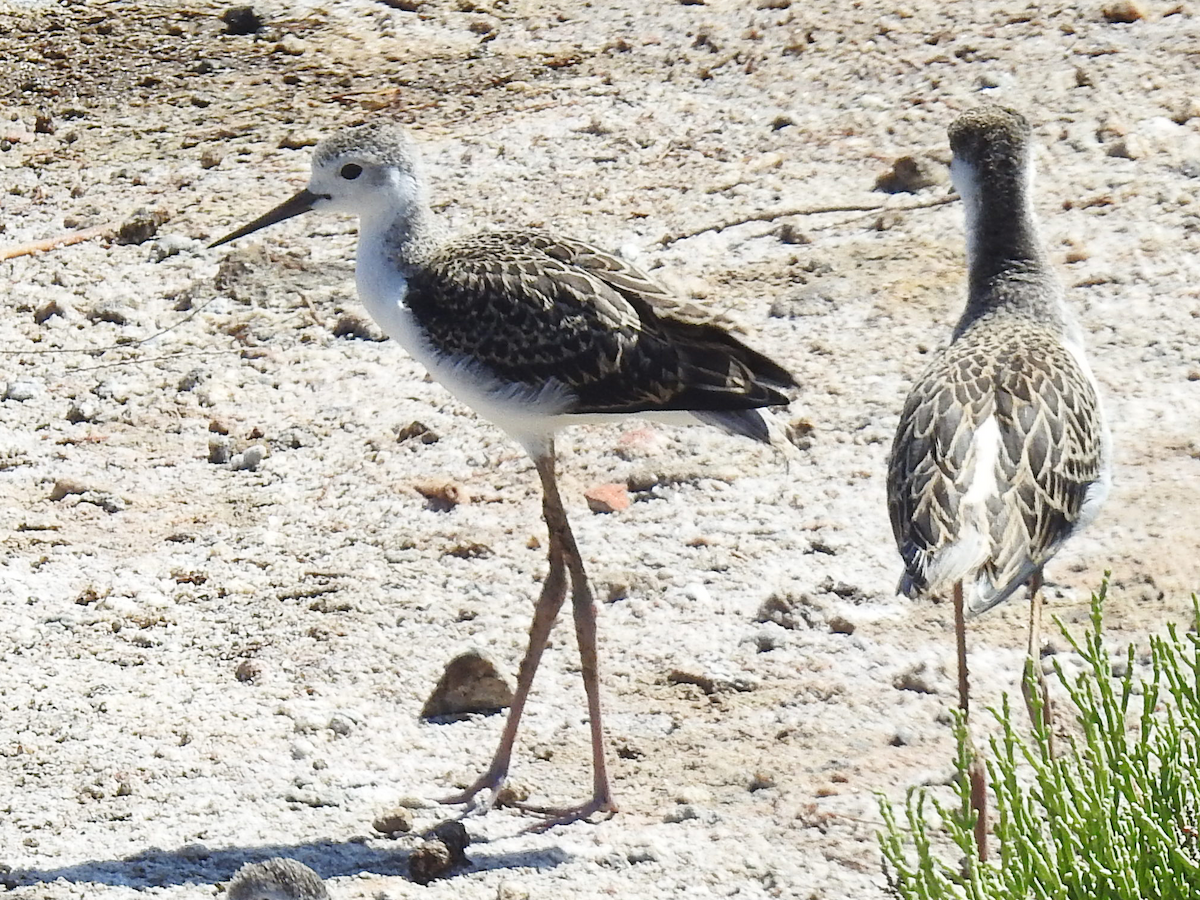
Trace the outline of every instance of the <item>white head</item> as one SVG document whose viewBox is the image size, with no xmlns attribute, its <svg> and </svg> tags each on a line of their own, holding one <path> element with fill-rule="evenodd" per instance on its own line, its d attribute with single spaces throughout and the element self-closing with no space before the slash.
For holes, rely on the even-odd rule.
<svg viewBox="0 0 1200 900">
<path fill-rule="evenodd" d="M 309 186 L 256 220 L 213 243 L 217 246 L 310 210 L 348 213 L 366 220 L 402 221 L 423 211 L 426 203 L 418 156 L 415 145 L 402 126 L 388 122 L 373 122 L 346 129 L 318 144 L 314 151 Z"/>
<path fill-rule="evenodd" d="M 416 202 L 423 199 L 423 185 L 416 146 L 402 126 L 387 122 L 374 122 L 347 129 L 319 143 L 314 151 L 308 191 L 314 195 L 313 209 L 349 213 L 369 218 L 386 211 L 388 215 L 401 217 Z"/>
</svg>

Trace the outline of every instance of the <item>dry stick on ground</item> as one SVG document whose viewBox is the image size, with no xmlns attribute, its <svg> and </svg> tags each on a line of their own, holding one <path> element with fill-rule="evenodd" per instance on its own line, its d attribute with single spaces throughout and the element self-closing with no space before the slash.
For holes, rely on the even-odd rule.
<svg viewBox="0 0 1200 900">
<path fill-rule="evenodd" d="M 745 224 L 756 222 L 767 222 L 782 218 L 829 213 L 848 212 L 892 211 L 899 212 L 937 207 L 959 200 L 957 193 L 947 196 L 910 205 L 892 207 L 882 203 L 864 204 L 847 204 L 816 207 L 766 210 L 721 223 L 715 223 L 664 237 L 661 242 L 664 247 L 684 239 L 696 236 L 708 231 L 719 231 Z"/>
<path fill-rule="evenodd" d="M 118 223 L 111 222 L 105 224 L 26 244 L 0 250 L 0 261 L 47 251 L 79 243 L 96 237 L 105 236 L 117 230 Z"/>
</svg>

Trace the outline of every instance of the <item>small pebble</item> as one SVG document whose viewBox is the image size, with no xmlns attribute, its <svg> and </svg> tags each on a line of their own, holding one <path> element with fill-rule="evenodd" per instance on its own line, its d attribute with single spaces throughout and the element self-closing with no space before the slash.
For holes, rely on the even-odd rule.
<svg viewBox="0 0 1200 900">
<path fill-rule="evenodd" d="M 644 846 L 631 847 L 626 853 L 626 858 L 630 864 L 635 864 L 653 862 L 659 859 L 659 853 L 650 845 L 642 845 Z"/>
<path fill-rule="evenodd" d="M 793 245 L 803 245 L 812 243 L 812 239 L 810 235 L 799 228 L 795 223 L 789 222 L 784 222 L 778 227 L 777 234 L 782 243 Z"/>
<path fill-rule="evenodd" d="M 748 791 L 752 793 L 773 788 L 776 786 L 776 778 L 768 772 L 759 770 L 754 772 L 750 777 L 747 784 Z"/>
<path fill-rule="evenodd" d="M 280 142 L 278 146 L 282 149 L 289 149 L 298 150 L 314 146 L 320 141 L 320 136 L 317 132 L 311 131 L 289 131 Z"/>
<path fill-rule="evenodd" d="M 426 499 L 429 508 L 441 512 L 446 512 L 461 504 L 469 503 L 471 498 L 468 489 L 454 481 L 442 479 L 431 479 L 414 483 L 413 488 Z"/>
<path fill-rule="evenodd" d="M 151 245 L 149 256 L 150 261 L 156 263 L 198 246 L 197 242 L 183 235 L 177 234 L 170 234 L 160 238 Z"/>
<path fill-rule="evenodd" d="M 82 422 L 95 422 L 100 416 L 100 409 L 97 408 L 95 403 L 84 400 L 78 400 L 71 403 L 71 407 L 67 407 L 67 412 L 66 419 L 73 425 L 78 425 Z"/>
<path fill-rule="evenodd" d="M 678 668 L 669 671 L 666 676 L 667 682 L 671 684 L 690 685 L 698 687 L 708 695 L 715 691 L 715 682 L 713 678 L 701 672 Z"/>
<path fill-rule="evenodd" d="M 88 314 L 88 318 L 95 322 L 104 322 L 121 326 L 129 325 L 134 315 L 128 304 L 118 300 L 109 300 L 97 304 Z"/>
<path fill-rule="evenodd" d="M 42 386 L 40 382 L 30 379 L 9 382 L 3 398 L 17 402 L 24 402 L 33 399 L 42 393 Z"/>
<path fill-rule="evenodd" d="M 192 391 L 210 377 L 208 372 L 204 369 L 200 368 L 194 368 L 181 377 L 177 385 L 178 392 L 188 392 Z"/>
<path fill-rule="evenodd" d="M 233 455 L 229 460 L 230 467 L 236 471 L 255 471 L 267 456 L 267 448 L 261 444 L 256 444 L 249 447 L 243 452 Z"/>
<path fill-rule="evenodd" d="M 1144 7 L 1134 0 L 1115 0 L 1105 4 L 1101 9 L 1101 14 L 1107 22 L 1117 24 L 1128 24 L 1144 19 L 1146 14 Z"/>
<path fill-rule="evenodd" d="M 91 490 L 91 487 L 83 482 L 76 479 L 64 477 L 56 480 L 53 486 L 49 499 L 53 501 L 58 501 L 63 499 L 68 496 L 82 494 Z"/>
<path fill-rule="evenodd" d="M 912 665 L 898 673 L 893 679 L 893 686 L 899 690 L 904 690 L 927 694 L 938 694 L 941 675 L 928 662 L 922 661 Z"/>
<path fill-rule="evenodd" d="M 601 514 L 617 512 L 627 509 L 631 503 L 626 485 L 614 482 L 592 486 L 586 490 L 584 496 L 592 512 Z"/>
<path fill-rule="evenodd" d="M 831 633 L 848 635 L 852 635 L 856 629 L 855 624 L 844 616 L 839 614 L 835 614 L 829 617 L 828 624 Z"/>
<path fill-rule="evenodd" d="M 437 443 L 439 436 L 421 421 L 414 421 L 405 426 L 396 428 L 397 442 L 404 442 L 409 440 L 416 439 L 425 444 Z"/>
<path fill-rule="evenodd" d="M 226 33 L 233 35 L 249 35 L 258 32 L 263 26 L 263 22 L 252 6 L 238 6 L 229 8 L 222 13 L 221 18 L 226 27 Z"/>
<path fill-rule="evenodd" d="M 918 736 L 915 730 L 907 726 L 902 725 L 897 727 L 890 741 L 890 745 L 899 747 L 904 746 L 910 746 L 918 742 Z"/>
<path fill-rule="evenodd" d="M 758 652 L 763 653 L 768 652 L 782 648 L 786 642 L 786 637 L 784 629 L 775 623 L 765 623 L 755 634 L 753 640 Z"/>
<path fill-rule="evenodd" d="M 36 324 L 40 325 L 44 324 L 50 319 L 56 316 L 66 319 L 75 318 L 76 310 L 66 300 L 56 299 L 49 301 L 38 308 L 35 313 L 34 320 Z"/>
<path fill-rule="evenodd" d="M 409 877 L 415 883 L 425 885 L 449 871 L 454 864 L 449 850 L 441 840 L 427 840 L 418 845 L 409 856 Z"/>
<path fill-rule="evenodd" d="M 663 815 L 663 822 L 669 824 L 676 824 L 691 820 L 700 820 L 710 824 L 716 821 L 718 817 L 713 811 L 703 810 L 691 804 L 681 804 Z"/>
<path fill-rule="evenodd" d="M 466 864 L 465 848 L 469 842 L 465 827 L 458 820 L 439 823 L 433 830 L 433 838 L 420 844 L 409 857 L 410 878 L 420 884 L 426 884 L 457 866 Z"/>
<path fill-rule="evenodd" d="M 287 55 L 297 56 L 301 55 L 306 51 L 307 47 L 306 43 L 295 35 L 289 32 L 283 36 L 282 40 L 275 47 L 276 52 L 280 52 Z"/>
<path fill-rule="evenodd" d="M 897 159 L 889 170 L 880 175 L 876 180 L 874 190 L 887 193 L 914 193 L 922 189 L 938 185 L 946 181 L 946 167 L 930 158 L 911 156 L 905 156 Z"/>
<path fill-rule="evenodd" d="M 132 216 L 120 225 L 115 243 L 122 244 L 142 244 L 155 236 L 159 227 L 169 219 L 169 214 L 163 209 L 149 209 L 143 208 L 134 212 Z"/>
<path fill-rule="evenodd" d="M 374 323 L 369 317 L 355 313 L 346 313 L 340 317 L 334 327 L 333 332 L 335 337 L 347 337 L 366 341 L 379 342 L 386 340 L 386 336 Z"/>
<path fill-rule="evenodd" d="M 120 404 L 126 404 L 132 393 L 130 386 L 123 381 L 115 380 L 106 380 L 99 383 L 90 390 L 97 397 L 104 400 L 111 400 Z"/>
<path fill-rule="evenodd" d="M 210 437 L 209 444 L 208 461 L 213 464 L 223 465 L 229 462 L 231 457 L 231 443 L 228 438 L 221 436 Z"/>
<path fill-rule="evenodd" d="M 371 826 L 379 833 L 390 836 L 410 832 L 414 822 L 414 815 L 410 809 L 403 807 L 393 807 L 375 818 Z"/>
</svg>

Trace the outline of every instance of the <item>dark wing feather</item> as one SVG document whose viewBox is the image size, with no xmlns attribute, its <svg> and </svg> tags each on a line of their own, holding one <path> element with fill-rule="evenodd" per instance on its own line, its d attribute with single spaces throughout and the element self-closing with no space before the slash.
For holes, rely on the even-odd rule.
<svg viewBox="0 0 1200 900">
<path fill-rule="evenodd" d="M 575 401 L 567 413 L 601 413 L 682 410 L 743 410 L 789 402 L 777 388 L 794 384 L 790 375 L 775 363 L 747 347 L 715 325 L 683 321 L 669 316 L 671 300 L 662 287 L 636 268 L 585 243 L 558 239 L 538 232 L 486 233 L 451 243 L 410 278 L 407 304 L 422 324 L 432 345 L 443 354 L 471 358 L 504 382 L 538 388 L 554 380 L 568 387 Z"/>
</svg>

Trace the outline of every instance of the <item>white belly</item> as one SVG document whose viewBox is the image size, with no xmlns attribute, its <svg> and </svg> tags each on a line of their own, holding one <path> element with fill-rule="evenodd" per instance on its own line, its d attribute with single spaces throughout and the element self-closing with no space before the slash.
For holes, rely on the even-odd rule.
<svg viewBox="0 0 1200 900">
<path fill-rule="evenodd" d="M 532 454 L 539 453 L 553 432 L 569 422 L 564 410 L 570 407 L 573 398 L 567 386 L 555 379 L 536 389 L 499 380 L 469 357 L 457 357 L 438 352 L 430 343 L 416 318 L 405 303 L 408 289 L 407 281 L 398 271 L 360 244 L 356 276 L 358 294 L 368 312 L 387 335 L 397 342 L 417 361 L 426 367 L 432 377 L 465 404 L 506 431 Z"/>
</svg>

